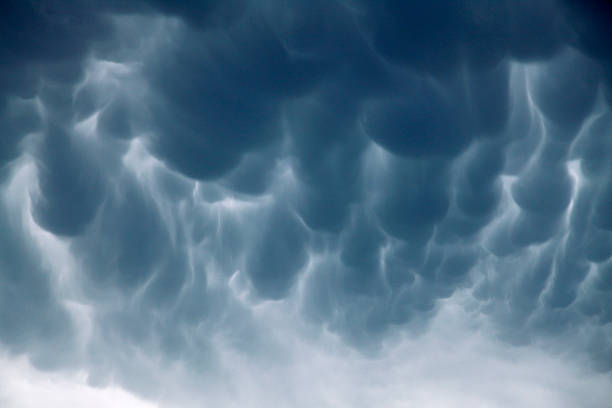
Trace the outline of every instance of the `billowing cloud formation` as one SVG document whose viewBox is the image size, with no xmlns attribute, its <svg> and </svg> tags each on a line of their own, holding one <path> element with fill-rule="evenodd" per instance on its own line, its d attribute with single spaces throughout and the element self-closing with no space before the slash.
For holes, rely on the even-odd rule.
<svg viewBox="0 0 612 408">
<path fill-rule="evenodd" d="M 611 9 L 602 1 L 433 1 L 426 3 L 358 0 L 298 2 L 280 1 L 87 1 L 4 1 L 1 10 L 0 87 L 0 232 L 0 343 L 7 354 L 27 357 L 38 370 L 85 370 L 90 386 L 118 385 L 149 399 L 173 403 L 162 386 L 174 368 L 196 383 L 216 384 L 217 401 L 225 401 L 239 382 L 218 380 L 230 371 L 254 365 L 250 373 L 303 361 L 287 339 L 303 333 L 309 347 L 327 347 L 322 337 L 334 335 L 348 359 L 368 357 L 372 366 L 389 358 L 391 339 L 444 335 L 432 328 L 449 301 L 472 325 L 457 327 L 456 336 L 483 336 L 477 341 L 504 350 L 571 354 L 573 363 L 603 373 L 599 384 L 609 381 L 612 368 L 612 90 Z M 306 375 L 275 368 L 267 381 L 293 376 Z M 597 389 L 591 407 L 611 396 Z M 335 394 L 313 403 L 348 402 Z M 265 397 L 271 403 L 292 403 L 288 399 Z M 196 396 L 198 387 L 184 386 Z"/>
</svg>

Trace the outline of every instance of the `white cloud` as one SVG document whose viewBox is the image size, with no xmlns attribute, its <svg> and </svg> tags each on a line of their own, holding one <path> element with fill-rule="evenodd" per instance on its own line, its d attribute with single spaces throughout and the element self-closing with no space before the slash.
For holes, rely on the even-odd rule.
<svg viewBox="0 0 612 408">
<path fill-rule="evenodd" d="M 517 347 L 496 341 L 469 326 L 477 319 L 468 319 L 457 295 L 445 302 L 439 314 L 425 333 L 417 336 L 392 337 L 377 356 L 364 356 L 327 332 L 314 332 L 312 328 L 296 322 L 291 306 L 287 301 L 264 303 L 251 308 L 262 329 L 268 333 L 265 352 L 251 353 L 229 345 L 229 338 L 217 335 L 214 347 L 219 366 L 207 375 L 187 370 L 180 362 L 162 368 L 153 358 L 146 364 L 160 376 L 154 392 L 163 402 L 147 403 L 117 386 L 94 388 L 86 385 L 86 373 L 51 373 L 37 371 L 22 360 L 3 358 L 0 370 L 0 395 L 6 408 L 53 407 L 253 407 L 317 407 L 350 408 L 361 407 L 502 408 L 511 407 L 604 408 L 612 397 L 612 380 L 609 374 L 594 373 L 574 360 L 553 355 L 536 346 Z"/>
<path fill-rule="evenodd" d="M 52 408 L 106 408 L 110 407 L 125 408 L 153 408 L 155 404 L 147 402 L 116 386 L 111 386 L 103 388 L 95 388 L 86 384 L 84 373 L 50 372 L 44 372 L 36 370 L 23 358 L 11 358 L 3 355 L 0 359 L 0 406 L 7 408 L 37 408 L 41 407 Z"/>
<path fill-rule="evenodd" d="M 585 407 L 602 408 L 612 399 L 612 378 L 607 374 L 594 373 L 575 361 L 554 356 L 535 346 L 517 347 L 496 341 L 468 326 L 474 323 L 459 305 L 459 296 L 455 296 L 446 302 L 428 330 L 421 336 L 404 336 L 388 343 L 377 357 L 368 357 L 358 353 L 328 334 L 310 338 L 306 330 L 296 328 L 289 315 L 280 311 L 286 308 L 287 304 L 270 302 L 257 312 L 267 316 L 258 316 L 258 321 L 272 322 L 267 328 L 273 332 L 279 359 L 262 363 L 252 356 L 246 356 L 218 345 L 222 352 L 222 361 L 231 375 L 227 380 L 233 384 L 234 393 L 218 397 L 217 406 L 270 407 L 275 406 L 300 407 L 433 407 L 502 407 Z"/>
</svg>

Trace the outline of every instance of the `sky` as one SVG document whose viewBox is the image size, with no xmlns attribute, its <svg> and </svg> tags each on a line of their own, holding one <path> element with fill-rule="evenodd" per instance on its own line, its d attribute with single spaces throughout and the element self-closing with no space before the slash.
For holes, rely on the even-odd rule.
<svg viewBox="0 0 612 408">
<path fill-rule="evenodd" d="M 8 408 L 61 407 L 193 408 L 200 407 L 442 408 L 505 407 L 608 408 L 612 399 L 612 14 L 612 7 L 604 0 L 184 0 L 4 0 L 0 4 L 0 406 Z"/>
</svg>

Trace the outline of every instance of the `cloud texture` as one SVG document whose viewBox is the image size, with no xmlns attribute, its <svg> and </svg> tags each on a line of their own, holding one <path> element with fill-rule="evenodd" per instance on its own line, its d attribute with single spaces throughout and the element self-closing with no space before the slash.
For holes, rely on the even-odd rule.
<svg viewBox="0 0 612 408">
<path fill-rule="evenodd" d="M 184 1 L 8 0 L 0 9 L 0 160 L 0 352 L 24 382 L 0 386 L 0 399 L 11 407 L 30 406 L 20 391 L 40 386 L 40 372 L 60 377 L 55 395 L 77 391 L 86 397 L 106 390 L 129 406 L 398 406 L 543 406 L 603 407 L 610 398 L 612 363 L 612 110 L 612 9 L 603 0 L 509 1 L 467 0 L 426 2 L 347 0 Z M 464 367 L 475 382 L 499 375 L 504 385 L 473 387 L 459 381 Z M 321 381 L 317 373 L 335 370 L 342 377 Z M 534 384 L 518 378 L 535 369 Z M 414 392 L 402 391 L 404 381 L 418 384 Z M 362 393 L 360 402 L 348 396 L 357 389 Z"/>
</svg>

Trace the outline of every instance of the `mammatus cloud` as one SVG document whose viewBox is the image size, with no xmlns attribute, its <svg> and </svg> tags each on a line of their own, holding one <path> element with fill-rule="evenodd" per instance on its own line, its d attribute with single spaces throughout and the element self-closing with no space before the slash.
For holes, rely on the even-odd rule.
<svg viewBox="0 0 612 408">
<path fill-rule="evenodd" d="M 40 389 L 52 404 L 88 405 L 87 399 L 128 406 L 566 406 L 605 407 L 610 398 L 612 361 L 612 141 L 610 29 L 612 12 L 604 1 L 546 1 L 373 2 L 362 0 L 298 2 L 285 1 L 121 2 L 4 1 L 1 7 L 0 87 L 0 349 L 4 365 L 0 402 L 10 407 L 37 406 L 28 395 Z"/>
</svg>

